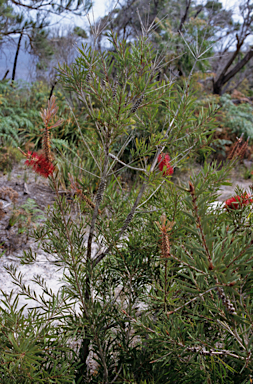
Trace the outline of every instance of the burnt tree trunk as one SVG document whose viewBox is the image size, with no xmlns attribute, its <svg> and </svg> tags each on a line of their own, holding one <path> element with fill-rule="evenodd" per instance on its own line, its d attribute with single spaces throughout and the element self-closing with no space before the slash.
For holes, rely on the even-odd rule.
<svg viewBox="0 0 253 384">
<path fill-rule="evenodd" d="M 237 37 L 237 45 L 235 50 L 219 75 L 213 82 L 213 93 L 221 95 L 223 90 L 223 86 L 241 70 L 250 60 L 253 56 L 253 47 L 250 48 L 250 49 L 238 63 L 230 70 L 229 69 L 238 55 L 239 55 L 241 48 L 242 47 L 246 37 L 240 40 L 238 36 Z"/>
<path fill-rule="evenodd" d="M 180 26 L 179 24 L 178 32 L 181 32 L 183 26 L 187 18 L 189 10 L 191 3 L 192 0 L 186 0 L 186 4 L 185 11 L 180 21 Z"/>
<path fill-rule="evenodd" d="M 15 79 L 16 71 L 17 61 L 20 49 L 22 37 L 23 37 L 23 31 L 21 31 L 17 46 L 14 62 L 13 66 L 12 77 L 12 81 L 16 80 Z"/>
<path fill-rule="evenodd" d="M 54 80 L 54 81 L 51 87 L 50 93 L 48 99 L 49 100 L 50 100 L 53 94 L 55 86 L 57 85 L 57 80 Z"/>
<path fill-rule="evenodd" d="M 2 79 L 3 82 L 6 78 L 9 72 L 9 68 L 5 73 Z"/>
</svg>

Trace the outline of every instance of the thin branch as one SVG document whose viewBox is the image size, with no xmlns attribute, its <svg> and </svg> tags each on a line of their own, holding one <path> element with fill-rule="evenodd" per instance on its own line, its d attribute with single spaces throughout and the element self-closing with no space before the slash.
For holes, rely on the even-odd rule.
<svg viewBox="0 0 253 384">
<path fill-rule="evenodd" d="M 101 168 L 98 162 L 97 161 L 95 156 L 90 148 L 90 147 L 86 141 L 84 137 L 80 126 L 75 115 L 72 107 L 68 99 L 67 100 L 68 104 L 72 114 L 74 118 L 78 128 L 83 141 L 83 142 L 88 150 L 90 154 L 95 162 L 99 170 L 101 171 Z"/>
<path fill-rule="evenodd" d="M 139 205 L 136 209 L 138 209 L 149 201 L 155 193 L 159 190 L 161 186 L 165 183 L 166 179 L 164 179 L 155 190 L 144 202 Z"/>
<path fill-rule="evenodd" d="M 127 146 L 133 138 L 133 135 L 130 135 L 122 146 L 117 155 L 117 158 L 119 158 L 122 154 Z M 114 160 L 110 166 L 108 172 L 112 171 L 111 170 L 114 166 L 116 162 L 116 160 Z"/>
<path fill-rule="evenodd" d="M 217 322 L 231 334 L 238 342 L 241 347 L 245 350 L 246 350 L 245 346 L 243 345 L 241 340 L 239 336 L 232 331 L 228 324 L 221 321 L 217 319 Z"/>
<path fill-rule="evenodd" d="M 199 295 L 193 298 L 181 306 L 177 308 L 174 310 L 167 312 L 167 316 L 168 316 L 176 312 L 193 302 L 205 295 L 207 293 L 208 293 L 213 290 L 217 288 L 215 287 L 213 287 L 204 292 L 199 294 Z"/>
<path fill-rule="evenodd" d="M 139 168 L 131 166 L 125 163 L 119 159 L 114 155 L 110 153 L 109 152 L 109 157 L 110 157 L 126 167 L 134 170 L 139 171 L 146 173 L 146 169 L 142 168 Z"/>
<path fill-rule="evenodd" d="M 207 275 L 207 273 L 203 272 L 205 271 L 200 270 L 184 261 L 178 258 L 172 254 L 169 256 L 171 257 L 175 260 L 179 262 L 181 264 L 185 265 L 191 269 L 197 272 L 202 274 L 203 275 Z"/>
<path fill-rule="evenodd" d="M 101 177 L 89 171 L 84 168 L 81 167 L 76 164 L 75 164 L 71 161 L 68 159 L 68 163 L 72 164 L 73 166 L 93 176 L 94 177 L 101 179 L 99 178 Z M 56 149 L 60 155 L 60 152 L 58 148 L 56 146 Z"/>
</svg>

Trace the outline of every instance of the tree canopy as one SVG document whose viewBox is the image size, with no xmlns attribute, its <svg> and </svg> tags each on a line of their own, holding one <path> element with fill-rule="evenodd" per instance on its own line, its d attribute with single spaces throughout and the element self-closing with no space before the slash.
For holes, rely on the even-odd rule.
<svg viewBox="0 0 253 384">
<path fill-rule="evenodd" d="M 112 12 L 104 17 L 101 22 L 105 34 L 110 30 L 115 31 L 120 38 L 130 40 L 141 34 L 146 26 L 152 25 L 154 29 L 152 39 L 155 47 L 162 50 L 168 62 L 173 62 L 167 69 L 177 76 L 187 76 L 191 68 L 194 54 L 198 54 L 197 50 L 201 47 L 203 52 L 209 47 L 206 55 L 202 57 L 203 65 L 198 66 L 196 70 L 215 72 L 213 76 L 209 76 L 207 81 L 211 81 L 213 93 L 221 94 L 230 87 L 233 82 L 240 84 L 246 76 L 250 76 L 250 61 L 253 55 L 253 51 L 250 42 L 253 31 L 253 0 L 241 0 L 239 4 L 239 14 L 235 15 L 231 9 L 225 9 L 220 1 L 216 0 L 205 1 L 201 3 L 195 0 L 181 0 L 177 1 L 161 0 L 154 0 L 150 2 L 143 0 L 126 0 L 115 8 Z"/>
</svg>

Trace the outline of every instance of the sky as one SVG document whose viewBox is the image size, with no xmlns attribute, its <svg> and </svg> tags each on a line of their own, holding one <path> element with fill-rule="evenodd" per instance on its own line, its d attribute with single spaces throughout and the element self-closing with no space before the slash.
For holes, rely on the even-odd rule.
<svg viewBox="0 0 253 384">
<path fill-rule="evenodd" d="M 32 65 L 31 60 L 28 55 L 21 51 L 18 61 L 17 70 L 17 78 L 21 78 L 25 80 L 29 81 L 32 69 Z M 110 10 L 111 10 L 110 5 L 115 4 L 117 0 L 93 0 L 93 10 L 89 12 L 91 23 L 93 20 L 93 14 L 95 20 L 103 16 Z M 15 53 L 15 47 L 13 44 L 13 47 L 9 46 L 4 50 L 6 52 L 0 51 L 0 78 L 2 78 L 6 70 L 10 68 L 9 78 L 11 75 L 11 71 Z M 77 25 L 87 30 L 88 24 L 87 17 L 68 16 L 64 20 L 60 19 L 54 19 L 54 25 L 57 26 L 62 25 L 64 29 L 64 25 Z M 232 8 L 238 14 L 238 0 L 221 0 L 225 8 L 230 9 Z M 207 0 L 199 0 L 200 3 Z"/>
<path fill-rule="evenodd" d="M 90 20 L 93 21 L 93 16 L 95 20 L 99 18 L 104 16 L 110 9 L 111 0 L 93 0 L 93 6 L 89 13 Z M 65 18 L 62 22 L 64 23 L 62 24 L 74 24 L 84 28 L 85 25 L 88 25 L 87 17 L 85 16 L 79 17 L 77 16 L 73 17 L 70 16 Z M 116 1 L 113 2 L 116 3 Z"/>
<path fill-rule="evenodd" d="M 94 0 L 94 9 L 95 17 L 100 17 L 104 15 L 106 10 L 108 9 L 108 0 Z M 238 0 L 221 0 L 222 3 L 224 7 L 228 9 L 233 8 L 238 8 L 237 3 L 238 5 Z M 199 1 L 200 3 L 203 1 Z M 113 2 L 116 3 L 116 1 Z"/>
<path fill-rule="evenodd" d="M 117 0 L 93 0 L 93 5 L 92 9 L 89 13 L 90 19 L 93 20 L 93 14 L 95 20 L 100 17 L 103 17 L 107 12 L 111 10 L 111 6 L 113 3 L 113 5 L 117 3 Z M 86 17 L 79 17 L 67 16 L 69 17 L 64 17 L 66 18 L 60 22 L 63 24 L 74 24 L 84 28 L 88 23 Z M 238 5 L 237 5 L 239 1 L 237 0 L 220 0 L 225 8 L 228 9 L 232 9 L 236 11 L 236 13 L 239 13 Z M 199 3 L 206 2 L 206 0 L 199 0 Z M 58 23 L 58 19 L 55 19 L 55 22 Z M 146 0 L 147 2 L 150 0 Z"/>
<path fill-rule="evenodd" d="M 108 7 L 108 0 L 94 0 L 94 9 L 95 17 L 100 17 L 104 15 Z M 238 5 L 238 0 L 221 0 L 222 3 L 224 7 L 228 9 L 233 8 L 238 8 L 237 3 Z M 116 1 L 113 2 L 116 3 Z"/>
<path fill-rule="evenodd" d="M 24 48 L 20 50 L 20 53 L 18 59 L 16 74 L 16 79 L 22 79 L 26 81 L 30 80 L 34 73 L 34 67 L 33 62 L 29 54 L 25 53 Z M 0 78 L 4 78 L 3 77 L 5 73 L 9 68 L 9 73 L 7 78 L 11 78 L 12 72 L 12 67 L 15 55 L 16 47 L 16 42 L 14 41 L 13 45 L 8 43 L 8 46 L 0 50 Z M 58 17 L 53 18 L 53 26 L 56 27 L 60 25 L 64 28 L 64 25 L 77 25 L 85 29 L 88 27 L 88 22 L 86 17 L 78 17 L 68 16 L 63 19 Z M 100 17 L 104 15 L 108 9 L 108 0 L 95 0 L 94 2 L 93 11 L 90 11 L 90 18 L 93 22 L 93 13 L 95 20 Z M 21 45 L 24 45 L 24 40 Z"/>
</svg>

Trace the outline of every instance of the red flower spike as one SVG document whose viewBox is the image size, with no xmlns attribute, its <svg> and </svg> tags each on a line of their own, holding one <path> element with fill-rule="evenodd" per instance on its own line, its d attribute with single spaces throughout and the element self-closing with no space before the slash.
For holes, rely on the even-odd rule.
<svg viewBox="0 0 253 384">
<path fill-rule="evenodd" d="M 26 156 L 28 158 L 26 159 L 25 164 L 32 167 L 35 172 L 46 178 L 47 178 L 52 174 L 53 174 L 55 168 L 53 164 L 46 159 L 44 155 L 39 155 L 36 153 L 32 153 L 29 151 Z"/>
<path fill-rule="evenodd" d="M 250 199 L 250 195 L 245 193 L 240 196 L 238 195 L 229 199 L 225 201 L 225 207 L 228 211 L 230 209 L 234 209 L 234 210 L 242 208 L 242 207 L 251 204 L 249 203 L 253 203 L 253 199 Z"/>
<path fill-rule="evenodd" d="M 174 172 L 174 170 L 170 163 L 171 160 L 169 155 L 167 154 L 162 153 L 158 156 L 158 160 L 159 168 L 162 173 L 163 170 L 163 176 L 165 176 L 172 175 Z M 163 169 L 166 168 L 165 170 Z"/>
</svg>

